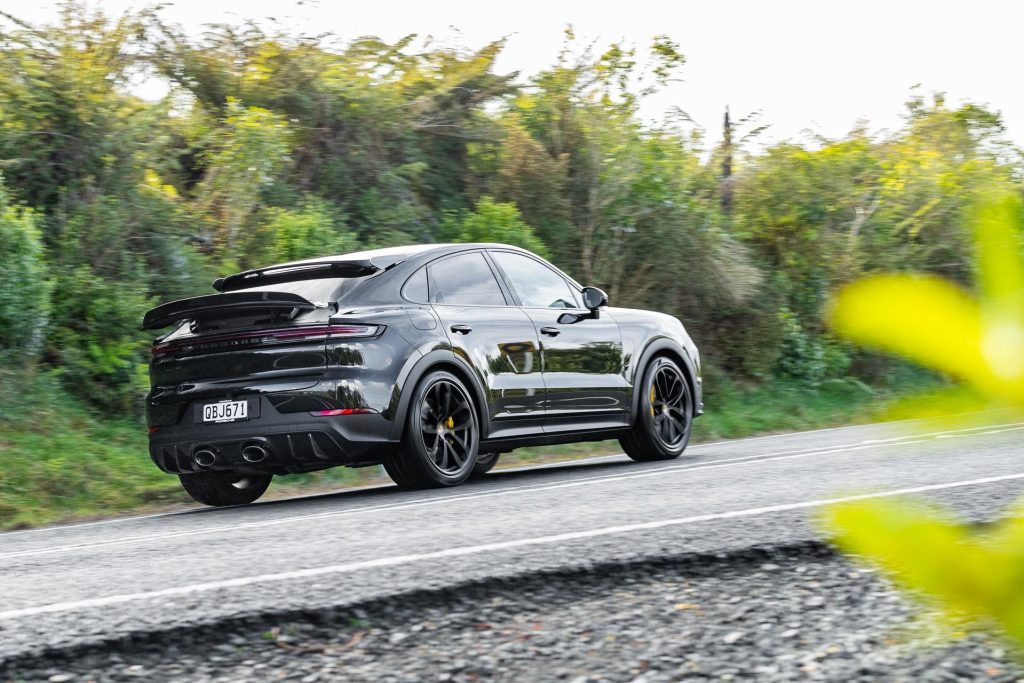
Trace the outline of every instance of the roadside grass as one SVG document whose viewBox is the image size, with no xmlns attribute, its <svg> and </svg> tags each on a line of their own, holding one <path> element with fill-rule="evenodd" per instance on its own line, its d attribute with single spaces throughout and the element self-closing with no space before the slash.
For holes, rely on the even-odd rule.
<svg viewBox="0 0 1024 683">
<path fill-rule="evenodd" d="M 178 483 L 152 466 L 145 449 L 146 437 L 144 426 L 138 420 L 111 418 L 92 413 L 62 390 L 56 377 L 27 371 L 5 371 L 0 377 L 0 529 L 30 526 L 184 502 Z"/>
<path fill-rule="evenodd" d="M 148 459 L 145 429 L 140 420 L 102 416 L 67 396 L 55 375 L 10 370 L 0 372 L 0 530 L 186 506 L 192 502 L 181 490 L 176 478 L 159 472 Z M 814 389 L 793 381 L 770 380 L 758 385 L 743 385 L 729 381 L 710 382 L 706 392 L 706 414 L 695 422 L 694 442 L 869 422 L 889 417 L 891 407 L 906 404 L 906 396 L 943 387 L 931 376 L 919 373 L 897 381 L 893 389 L 874 389 L 853 380 L 828 382 Z M 334 490 L 348 485 L 387 482 L 379 468 L 337 468 L 323 472 L 277 478 L 267 495 L 276 498 L 303 493 Z M 499 468 L 622 452 L 616 441 L 597 442 L 521 449 L 502 456 Z"/>
</svg>

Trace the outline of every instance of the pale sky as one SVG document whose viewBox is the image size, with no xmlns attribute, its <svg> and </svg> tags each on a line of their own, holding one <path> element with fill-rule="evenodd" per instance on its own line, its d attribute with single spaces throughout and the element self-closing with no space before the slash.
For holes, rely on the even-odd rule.
<svg viewBox="0 0 1024 683">
<path fill-rule="evenodd" d="M 506 35 L 509 41 L 497 69 L 531 74 L 553 63 L 562 44 L 565 25 L 572 24 L 581 43 L 596 40 L 599 47 L 615 40 L 645 48 L 655 34 L 668 34 L 688 57 L 682 78 L 643 110 L 646 117 L 657 117 L 669 106 L 678 105 L 707 130 L 710 142 L 719 139 L 722 112 L 728 103 L 735 116 L 762 109 L 762 122 L 772 126 L 763 141 L 801 138 L 806 129 L 831 137 L 845 134 L 862 118 L 875 130 L 896 128 L 911 87 L 919 83 L 923 94 L 944 90 L 950 103 L 972 100 L 1002 112 L 1011 140 L 1024 147 L 1024 88 L 1020 87 L 1021 31 L 1024 7 L 1014 0 L 974 0 L 967 2 L 900 0 L 765 1 L 752 0 L 655 2 L 647 0 L 572 2 L 565 0 L 489 2 L 479 0 L 367 1 L 178 0 L 167 7 L 164 16 L 198 32 L 205 23 L 274 17 L 282 25 L 309 33 L 331 32 L 345 38 L 374 34 L 390 42 L 410 33 L 475 48 Z M 32 21 L 51 20 L 57 15 L 54 3 L 33 4 L 7 10 Z M 151 4 L 129 0 L 92 0 L 111 14 Z"/>
</svg>

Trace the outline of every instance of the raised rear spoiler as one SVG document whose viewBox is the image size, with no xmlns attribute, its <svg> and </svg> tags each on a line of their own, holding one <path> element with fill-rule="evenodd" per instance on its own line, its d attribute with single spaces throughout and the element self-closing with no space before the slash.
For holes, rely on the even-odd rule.
<svg viewBox="0 0 1024 683">
<path fill-rule="evenodd" d="M 355 260 L 351 261 L 314 261 L 273 266 L 245 271 L 223 278 L 219 278 L 213 282 L 214 289 L 224 292 L 253 287 L 311 279 L 330 278 L 334 277 L 349 278 L 364 277 L 379 271 L 381 267 L 368 260 Z"/>
<path fill-rule="evenodd" d="M 152 309 L 145 314 L 141 329 L 146 330 L 163 328 L 184 320 L 200 321 L 205 319 L 221 317 L 227 311 L 242 313 L 248 312 L 267 311 L 295 312 L 312 310 L 316 308 L 315 304 L 296 294 L 271 291 L 256 291 L 254 292 L 234 292 L 194 297 L 171 302 Z"/>
</svg>

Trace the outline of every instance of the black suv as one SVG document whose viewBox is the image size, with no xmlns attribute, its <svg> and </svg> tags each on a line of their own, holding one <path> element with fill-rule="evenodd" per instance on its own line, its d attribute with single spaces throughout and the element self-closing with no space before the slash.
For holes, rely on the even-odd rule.
<svg viewBox="0 0 1024 683">
<path fill-rule="evenodd" d="M 396 483 L 405 488 L 455 485 L 494 466 L 499 454 L 521 446 L 618 438 L 628 455 L 639 462 L 677 458 L 688 444 L 693 418 L 703 412 L 699 352 L 678 320 L 662 313 L 608 307 L 602 290 L 584 287 L 536 255 L 516 247 L 494 244 L 412 246 L 313 259 L 242 272 L 213 282 L 218 293 L 164 304 L 146 313 L 143 329 L 174 328 L 154 341 L 147 409 L 151 458 L 162 471 L 178 474 L 184 488 L 195 500 L 210 505 L 245 504 L 262 496 L 274 474 L 307 472 L 332 467 L 382 464 Z"/>
</svg>

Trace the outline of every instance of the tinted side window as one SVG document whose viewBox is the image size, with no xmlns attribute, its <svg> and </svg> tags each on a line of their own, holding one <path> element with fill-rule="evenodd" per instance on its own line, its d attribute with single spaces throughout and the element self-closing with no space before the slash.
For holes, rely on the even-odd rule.
<svg viewBox="0 0 1024 683">
<path fill-rule="evenodd" d="M 402 290 L 402 295 L 408 300 L 419 303 L 426 303 L 428 300 L 428 291 L 426 269 L 425 267 L 420 269 L 408 279 Z"/>
<path fill-rule="evenodd" d="M 525 307 L 577 308 L 577 304 L 570 287 L 563 277 L 543 264 L 530 258 L 509 252 L 492 252 L 492 256 L 505 274 L 509 284 L 516 293 Z"/>
<path fill-rule="evenodd" d="M 433 303 L 463 305 L 486 305 L 505 306 L 506 302 L 492 271 L 481 253 L 473 252 L 445 259 L 430 266 L 431 288 L 431 299 Z"/>
</svg>

